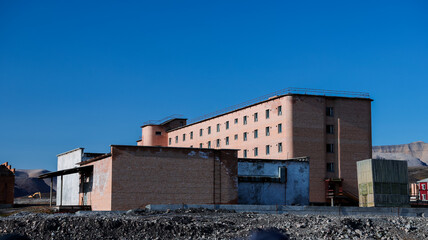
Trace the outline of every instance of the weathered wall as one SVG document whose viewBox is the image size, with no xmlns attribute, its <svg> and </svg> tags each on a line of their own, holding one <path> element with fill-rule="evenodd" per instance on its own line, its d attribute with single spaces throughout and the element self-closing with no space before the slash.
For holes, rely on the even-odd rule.
<svg viewBox="0 0 428 240">
<path fill-rule="evenodd" d="M 273 205 L 277 204 L 294 205 L 309 205 L 309 162 L 305 161 L 268 160 L 256 159 L 240 159 L 238 165 L 238 176 L 267 177 L 279 177 L 279 167 L 286 167 L 286 183 L 270 182 L 239 182 L 239 204 L 252 204 Z"/>
<path fill-rule="evenodd" d="M 119 146 L 112 146 L 112 191 L 111 210 L 122 210 L 143 207 L 149 204 L 222 204 L 230 204 L 237 203 L 237 165 L 236 150 L 211 150 L 153 147 Z"/>
<path fill-rule="evenodd" d="M 61 194 L 62 196 L 62 205 L 79 205 L 79 173 L 74 173 L 76 174 L 63 175 L 63 191 L 61 191 L 61 177 L 57 177 L 57 192 L 56 196 L 57 200 L 56 201 L 57 205 L 61 205 Z M 57 163 L 58 164 L 57 169 L 58 170 L 68 169 L 77 167 L 76 163 L 82 162 L 83 148 L 78 148 L 62 154 L 60 154 L 56 157 L 58 158 Z"/>
<path fill-rule="evenodd" d="M 93 211 L 108 211 L 112 210 L 112 156 L 93 162 L 84 165 L 86 166 L 93 165 L 92 184 L 91 190 L 88 194 L 88 205 L 91 205 Z M 81 193 L 79 198 L 83 198 L 83 193 Z"/>
<path fill-rule="evenodd" d="M 12 170 L 10 166 L 6 163 L 3 163 L 5 164 L 0 165 L 0 205 L 12 205 L 14 202 L 14 187 L 15 179 L 14 170 Z"/>
</svg>

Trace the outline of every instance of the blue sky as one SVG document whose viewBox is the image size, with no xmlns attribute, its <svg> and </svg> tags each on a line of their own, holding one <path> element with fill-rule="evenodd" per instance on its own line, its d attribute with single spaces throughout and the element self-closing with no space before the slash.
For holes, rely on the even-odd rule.
<svg viewBox="0 0 428 240">
<path fill-rule="evenodd" d="M 38 168 L 56 170 L 56 154 L 78 147 L 85 147 L 88 152 L 108 152 L 110 144 L 134 144 L 140 135 L 140 124 L 146 120 L 160 119 L 171 114 L 182 114 L 190 119 L 287 87 L 296 87 L 369 92 L 374 100 L 372 107 L 373 145 L 399 144 L 420 141 L 428 142 L 428 1 L 184 1 L 12 1 L 0 0 L 0 162 L 9 161 L 14 167 L 27 169 Z"/>
</svg>

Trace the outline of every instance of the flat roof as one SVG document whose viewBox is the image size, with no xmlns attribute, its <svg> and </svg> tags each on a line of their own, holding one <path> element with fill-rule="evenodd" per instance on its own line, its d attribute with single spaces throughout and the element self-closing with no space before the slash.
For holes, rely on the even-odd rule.
<svg viewBox="0 0 428 240">
<path fill-rule="evenodd" d="M 301 157 L 285 159 L 270 159 L 252 158 L 238 158 L 238 162 L 286 162 L 290 161 L 301 162 L 309 162 L 310 157 L 304 156 Z"/>
<path fill-rule="evenodd" d="M 80 172 L 86 172 L 94 170 L 92 165 L 90 166 L 79 167 L 67 169 L 57 171 L 44 174 L 43 174 L 38 177 L 39 179 L 55 177 L 65 175 L 72 174 Z"/>
<path fill-rule="evenodd" d="M 83 152 L 84 148 L 76 148 L 71 150 L 58 154 L 57 157 L 63 155 L 73 152 L 78 150 L 82 150 Z"/>
</svg>

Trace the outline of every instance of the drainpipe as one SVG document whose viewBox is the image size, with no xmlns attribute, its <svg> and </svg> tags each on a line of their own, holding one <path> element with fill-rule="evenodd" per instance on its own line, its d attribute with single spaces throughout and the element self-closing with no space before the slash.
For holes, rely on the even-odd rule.
<svg viewBox="0 0 428 240">
<path fill-rule="evenodd" d="M 338 174 L 338 178 L 341 179 L 341 133 L 340 118 L 338 118 L 338 134 L 337 139 L 338 147 L 338 151 L 337 155 L 338 163 L 337 169 Z"/>
<path fill-rule="evenodd" d="M 49 178 L 51 179 L 50 188 L 50 207 L 52 207 L 52 203 L 53 191 L 53 177 Z"/>
</svg>

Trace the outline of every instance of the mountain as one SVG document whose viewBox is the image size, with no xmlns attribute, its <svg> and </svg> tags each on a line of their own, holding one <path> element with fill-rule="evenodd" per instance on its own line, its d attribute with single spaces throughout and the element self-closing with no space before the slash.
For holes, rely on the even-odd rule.
<svg viewBox="0 0 428 240">
<path fill-rule="evenodd" d="M 408 161 L 408 166 L 411 167 L 424 166 L 428 166 L 428 144 L 421 141 L 413 142 L 414 143 L 395 145 L 373 146 L 372 150 L 373 158 L 378 158 L 398 160 L 404 160 Z"/>
<path fill-rule="evenodd" d="M 50 171 L 42 169 L 17 169 L 15 173 L 15 197 L 19 197 L 26 196 L 30 195 L 36 192 L 46 193 L 50 192 L 50 179 L 39 179 L 38 176 L 42 174 L 49 173 Z M 53 189 L 56 190 L 56 178 L 54 178 Z"/>
</svg>

